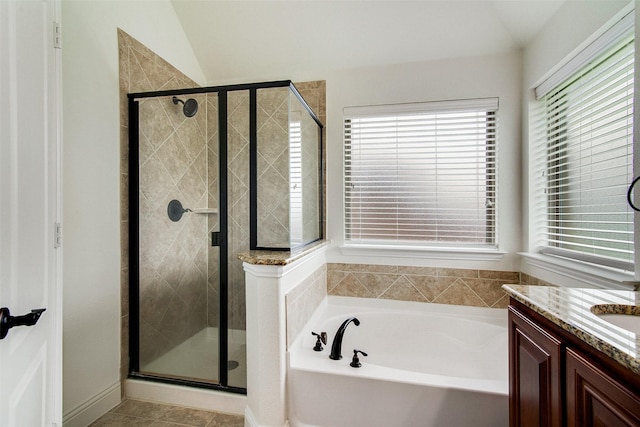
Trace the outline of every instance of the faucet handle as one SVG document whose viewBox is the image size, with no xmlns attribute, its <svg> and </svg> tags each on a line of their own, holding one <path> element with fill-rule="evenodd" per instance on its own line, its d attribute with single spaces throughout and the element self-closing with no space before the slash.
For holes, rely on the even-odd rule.
<svg viewBox="0 0 640 427">
<path fill-rule="evenodd" d="M 362 366 L 359 359 L 358 354 L 359 353 L 363 355 L 364 356 L 368 356 L 368 354 L 360 350 L 354 348 L 353 352 L 354 352 L 353 356 L 352 361 L 349 365 L 354 368 L 358 368 Z"/>
<path fill-rule="evenodd" d="M 323 349 L 323 344 L 326 345 L 327 341 L 327 334 L 326 332 L 322 332 L 319 334 L 314 332 L 310 332 L 313 333 L 311 334 L 317 337 L 317 340 L 313 349 L 315 351 L 322 351 Z"/>
</svg>

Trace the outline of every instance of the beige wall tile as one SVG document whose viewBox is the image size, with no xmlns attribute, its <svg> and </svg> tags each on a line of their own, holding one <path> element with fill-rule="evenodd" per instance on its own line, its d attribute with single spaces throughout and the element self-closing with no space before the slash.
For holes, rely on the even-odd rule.
<svg viewBox="0 0 640 427">
<path fill-rule="evenodd" d="M 478 278 L 479 274 L 478 270 L 457 269 L 447 268 L 437 268 L 437 275 L 445 277 L 457 277 L 474 278 Z"/>
<path fill-rule="evenodd" d="M 290 345 L 296 338 L 311 316 L 318 306 L 327 295 L 326 286 L 326 266 L 322 266 L 312 273 L 300 284 L 285 296 L 286 317 L 287 331 L 287 345 Z"/>
<path fill-rule="evenodd" d="M 369 289 L 362 285 L 358 279 L 352 273 L 348 273 L 343 279 L 332 287 L 330 294 L 340 296 L 360 297 L 369 298 L 375 298 L 378 297 L 369 290 Z"/>
<path fill-rule="evenodd" d="M 381 294 L 379 298 L 384 299 L 389 299 L 406 301 L 425 302 L 429 302 L 427 298 L 418 291 L 406 277 L 400 276 L 386 291 Z"/>
<path fill-rule="evenodd" d="M 473 279 L 463 278 L 462 281 L 480 297 L 486 306 L 491 307 L 506 294 L 501 287 L 504 282 L 499 280 L 481 279 Z"/>
<path fill-rule="evenodd" d="M 504 281 L 506 283 L 520 283 L 520 273 L 518 272 L 499 271 L 485 270 L 479 270 L 479 278 L 484 279 L 492 279 Z"/>
<path fill-rule="evenodd" d="M 405 277 L 412 283 L 429 302 L 432 302 L 454 282 L 458 278 L 454 277 L 446 277 L 424 276 L 406 275 Z"/>
<path fill-rule="evenodd" d="M 393 274 L 385 274 L 365 272 L 355 272 L 351 274 L 359 281 L 359 283 L 363 286 L 368 289 L 371 294 L 376 298 L 380 297 L 400 276 Z"/>
<path fill-rule="evenodd" d="M 396 271 L 400 274 L 408 275 L 425 276 L 437 276 L 437 268 L 433 267 L 425 267 L 403 266 L 398 266 Z"/>
<path fill-rule="evenodd" d="M 458 279 L 442 293 L 434 299 L 433 303 L 475 306 L 482 307 L 486 305 L 478 295 L 473 292 L 461 279 Z"/>
</svg>

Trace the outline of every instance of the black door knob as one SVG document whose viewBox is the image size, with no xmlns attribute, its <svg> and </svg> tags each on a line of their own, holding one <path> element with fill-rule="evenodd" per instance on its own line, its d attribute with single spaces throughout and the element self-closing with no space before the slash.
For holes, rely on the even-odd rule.
<svg viewBox="0 0 640 427">
<path fill-rule="evenodd" d="M 16 326 L 32 326 L 36 324 L 42 314 L 47 309 L 32 309 L 30 314 L 19 316 L 11 316 L 10 311 L 7 307 L 2 307 L 0 310 L 0 339 L 5 338 L 9 330 L 10 329 Z"/>
</svg>

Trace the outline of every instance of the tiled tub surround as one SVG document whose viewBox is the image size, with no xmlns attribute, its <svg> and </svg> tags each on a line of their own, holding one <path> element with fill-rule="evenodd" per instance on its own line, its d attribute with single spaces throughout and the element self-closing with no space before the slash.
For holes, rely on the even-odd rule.
<svg viewBox="0 0 640 427">
<path fill-rule="evenodd" d="M 325 265 L 318 269 L 295 288 L 285 295 L 287 336 L 287 348 L 289 348 L 295 339 L 311 317 L 312 315 L 326 296 L 326 282 L 327 274 Z"/>
<path fill-rule="evenodd" d="M 640 375 L 640 342 L 634 333 L 613 325 L 592 313 L 591 307 L 598 304 L 640 305 L 640 293 L 631 291 L 569 288 L 559 287 L 516 285 L 505 285 L 504 290 L 512 297 L 594 348 L 609 356 L 634 372 Z"/>
<path fill-rule="evenodd" d="M 516 272 L 440 268 L 328 263 L 323 269 L 315 272 L 293 291 L 286 295 L 287 325 L 287 342 L 291 344 L 326 295 L 389 299 L 396 300 L 496 308 L 504 308 L 508 306 L 509 298 L 502 285 L 507 284 L 530 283 L 534 285 L 547 285 L 547 283 L 527 275 Z M 238 255 L 241 260 L 250 264 L 259 265 L 285 266 L 328 244 L 325 240 L 309 246 L 298 254 L 275 251 L 249 251 Z"/>
<path fill-rule="evenodd" d="M 421 267 L 328 263 L 327 268 L 327 289 L 329 295 L 371 298 L 377 298 L 483 307 L 504 308 L 508 307 L 508 297 L 502 288 L 503 284 L 520 284 L 520 273 L 500 271 Z"/>
</svg>

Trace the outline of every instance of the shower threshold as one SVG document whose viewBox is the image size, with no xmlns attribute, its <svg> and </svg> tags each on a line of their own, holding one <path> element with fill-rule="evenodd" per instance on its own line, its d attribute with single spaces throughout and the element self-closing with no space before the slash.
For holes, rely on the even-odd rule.
<svg viewBox="0 0 640 427">
<path fill-rule="evenodd" d="M 205 327 L 191 337 L 159 357 L 141 367 L 141 373 L 157 376 L 167 376 L 173 378 L 182 378 L 215 383 L 219 380 L 218 367 L 218 327 Z M 246 334 L 244 330 L 229 329 L 228 333 L 229 341 L 228 384 L 233 387 L 246 388 Z"/>
</svg>

